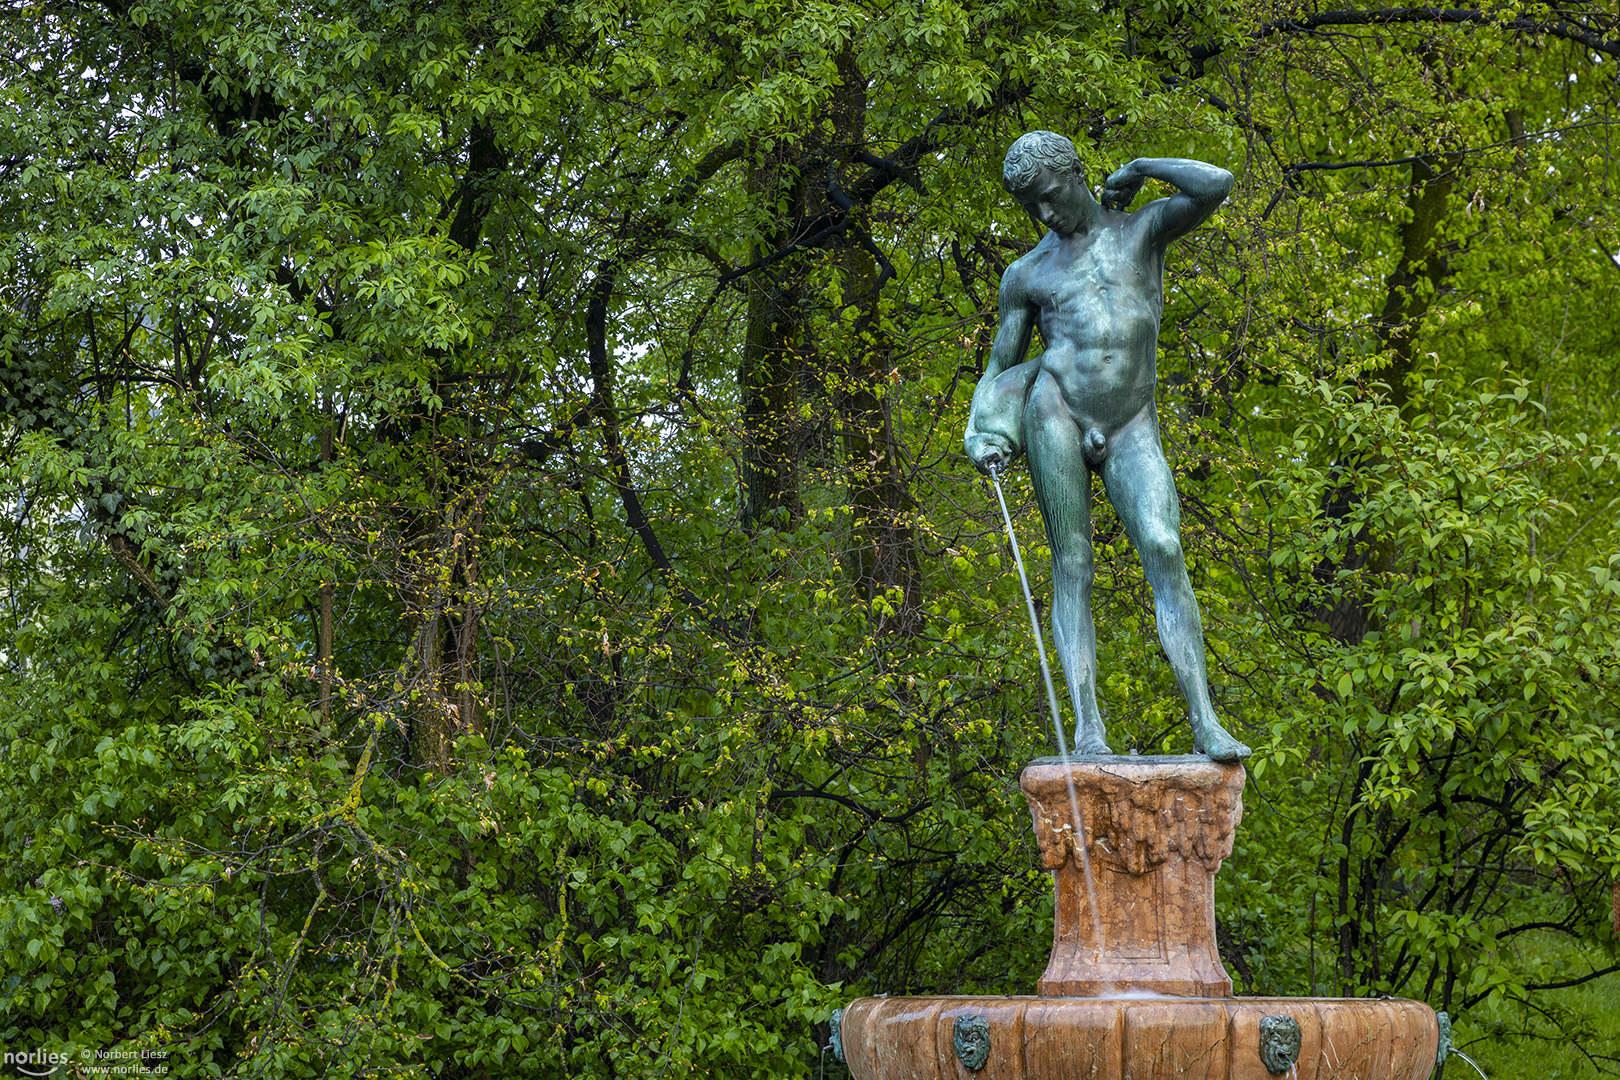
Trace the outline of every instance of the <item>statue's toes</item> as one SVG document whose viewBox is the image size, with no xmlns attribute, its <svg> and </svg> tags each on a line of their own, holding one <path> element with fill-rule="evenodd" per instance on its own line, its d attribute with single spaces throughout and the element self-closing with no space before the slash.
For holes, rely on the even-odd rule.
<svg viewBox="0 0 1620 1080">
<path fill-rule="evenodd" d="M 1069 753 L 1076 756 L 1105 755 L 1112 754 L 1111 750 L 1102 736 L 1094 734 L 1084 734 L 1077 732 L 1075 738 L 1074 743 L 1070 748 Z"/>
<path fill-rule="evenodd" d="M 1232 762 L 1251 756 L 1252 752 L 1251 748 L 1237 740 L 1224 730 L 1217 727 L 1215 731 L 1209 733 L 1195 745 L 1195 752 L 1202 753 L 1215 761 Z"/>
</svg>

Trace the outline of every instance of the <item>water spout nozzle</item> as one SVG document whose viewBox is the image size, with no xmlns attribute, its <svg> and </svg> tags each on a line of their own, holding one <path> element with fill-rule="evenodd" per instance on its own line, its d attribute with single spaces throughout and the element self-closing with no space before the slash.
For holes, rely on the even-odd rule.
<svg viewBox="0 0 1620 1080">
<path fill-rule="evenodd" d="M 1261 1059 L 1268 1072 L 1278 1075 L 1290 1072 L 1299 1056 L 1302 1044 L 1302 1031 L 1297 1019 L 1287 1015 L 1268 1015 L 1261 1018 L 1259 1025 L 1259 1042 Z"/>
</svg>

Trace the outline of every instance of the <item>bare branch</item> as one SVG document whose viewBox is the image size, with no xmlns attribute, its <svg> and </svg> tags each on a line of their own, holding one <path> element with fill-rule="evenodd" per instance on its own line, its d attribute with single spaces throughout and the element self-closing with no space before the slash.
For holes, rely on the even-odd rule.
<svg viewBox="0 0 1620 1080">
<path fill-rule="evenodd" d="M 1257 40 L 1280 34 L 1310 33 L 1324 27 L 1420 24 L 1487 25 L 1522 33 L 1549 35 L 1581 44 L 1595 51 L 1620 58 L 1620 40 L 1608 40 L 1577 23 L 1566 20 L 1541 21 L 1524 17 L 1502 20 L 1485 11 L 1465 9 L 1442 9 L 1431 7 L 1409 7 L 1354 11 L 1333 11 L 1304 14 L 1263 24 L 1254 35 Z M 1211 43 L 1191 49 L 1188 57 L 1195 62 L 1207 60 L 1222 53 L 1227 46 L 1220 43 Z"/>
</svg>

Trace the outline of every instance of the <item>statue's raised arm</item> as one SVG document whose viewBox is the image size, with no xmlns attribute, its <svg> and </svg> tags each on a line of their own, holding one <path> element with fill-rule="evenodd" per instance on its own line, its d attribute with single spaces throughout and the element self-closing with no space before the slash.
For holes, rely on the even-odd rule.
<svg viewBox="0 0 1620 1080">
<path fill-rule="evenodd" d="M 1158 179 L 1176 187 L 1177 193 L 1171 197 L 1154 201 L 1138 212 L 1149 217 L 1149 227 L 1155 239 L 1164 245 L 1190 232 L 1215 212 L 1230 193 L 1234 180 L 1230 172 L 1217 166 L 1195 160 L 1176 158 L 1138 158 L 1109 175 L 1104 185 L 1102 205 L 1109 210 L 1123 211 L 1131 204 L 1146 179 Z"/>
</svg>

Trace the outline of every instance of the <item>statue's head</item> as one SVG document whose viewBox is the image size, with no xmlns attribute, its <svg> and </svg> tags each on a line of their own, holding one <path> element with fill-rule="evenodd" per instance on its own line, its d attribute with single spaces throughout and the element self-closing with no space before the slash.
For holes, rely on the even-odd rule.
<svg viewBox="0 0 1620 1080">
<path fill-rule="evenodd" d="M 1050 131 L 1038 130 L 1023 135 L 1012 144 L 1004 159 L 1003 180 L 1007 191 L 1016 196 L 1035 183 L 1043 169 L 1055 175 L 1070 177 L 1081 187 L 1085 186 L 1084 170 L 1073 144 L 1068 138 Z"/>
</svg>

